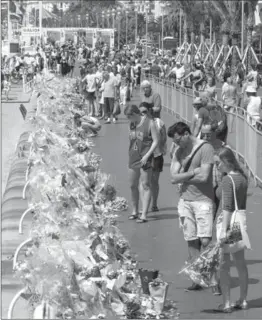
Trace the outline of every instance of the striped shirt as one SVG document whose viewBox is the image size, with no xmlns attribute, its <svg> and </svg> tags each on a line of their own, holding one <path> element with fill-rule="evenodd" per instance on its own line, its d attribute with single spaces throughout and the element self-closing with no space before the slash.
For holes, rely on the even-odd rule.
<svg viewBox="0 0 262 320">
<path fill-rule="evenodd" d="M 222 178 L 222 183 L 219 187 L 216 192 L 217 196 L 220 200 L 222 196 L 222 210 L 233 212 L 235 211 L 234 195 L 233 190 L 233 185 L 231 179 L 227 175 Z M 235 185 L 236 191 L 236 195 L 238 207 L 239 210 L 243 210 L 246 209 L 248 183 L 246 179 L 243 175 L 239 173 L 234 173 L 236 174 L 231 174 L 232 179 L 233 178 Z"/>
</svg>

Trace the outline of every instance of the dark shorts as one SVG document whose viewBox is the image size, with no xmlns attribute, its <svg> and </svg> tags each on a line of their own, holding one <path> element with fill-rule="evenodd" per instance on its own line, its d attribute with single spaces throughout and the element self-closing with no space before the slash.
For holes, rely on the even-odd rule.
<svg viewBox="0 0 262 320">
<path fill-rule="evenodd" d="M 150 157 L 145 165 L 141 167 L 141 165 L 140 161 L 137 161 L 133 162 L 132 159 L 129 159 L 129 168 L 132 169 L 144 169 L 142 170 L 146 171 L 152 168 L 152 158 Z"/>
<path fill-rule="evenodd" d="M 163 155 L 157 157 L 153 157 L 152 162 L 152 167 L 153 171 L 157 172 L 161 172 L 163 171 L 164 159 Z"/>
<path fill-rule="evenodd" d="M 95 92 L 86 92 L 86 99 L 92 101 L 96 99 Z"/>
</svg>

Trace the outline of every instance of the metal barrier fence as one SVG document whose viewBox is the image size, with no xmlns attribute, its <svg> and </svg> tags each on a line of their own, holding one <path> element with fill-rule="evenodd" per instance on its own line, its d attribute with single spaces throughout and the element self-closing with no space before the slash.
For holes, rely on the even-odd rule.
<svg viewBox="0 0 262 320">
<path fill-rule="evenodd" d="M 230 113 L 230 116 L 233 117 L 232 131 L 228 133 L 227 142 L 234 151 L 238 159 L 242 161 L 248 169 L 250 174 L 254 177 L 255 181 L 262 183 L 262 133 L 248 121 L 248 113 L 242 108 L 236 107 L 234 113 Z M 160 94 L 162 101 L 162 106 L 164 110 L 173 115 L 178 119 L 190 125 L 192 122 L 194 114 L 193 109 L 193 103 L 194 93 L 192 89 L 186 88 L 176 84 L 174 84 L 169 81 L 157 78 L 150 75 L 146 77 L 143 74 L 141 80 L 146 79 L 150 81 L 152 85 L 152 90 Z M 223 107 L 222 101 L 217 101 L 217 102 Z M 262 126 L 262 122 L 258 122 L 261 128 Z"/>
<path fill-rule="evenodd" d="M 26 82 L 25 77 L 23 77 L 23 91 L 24 93 L 28 93 L 33 90 L 34 83 L 34 79 L 30 80 L 31 81 Z"/>
</svg>

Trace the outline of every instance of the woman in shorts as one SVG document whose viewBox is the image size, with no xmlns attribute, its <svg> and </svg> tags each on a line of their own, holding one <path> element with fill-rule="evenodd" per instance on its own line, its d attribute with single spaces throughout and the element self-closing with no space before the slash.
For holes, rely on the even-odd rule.
<svg viewBox="0 0 262 320">
<path fill-rule="evenodd" d="M 153 120 L 156 126 L 157 132 L 159 137 L 159 141 L 158 145 L 153 154 L 152 163 L 152 181 L 151 179 L 152 187 L 152 207 L 151 212 L 155 212 L 159 211 L 157 203 L 159 194 L 159 181 L 160 175 L 163 170 L 164 160 L 164 155 L 166 154 L 167 146 L 167 138 L 166 127 L 164 123 L 161 119 L 153 117 L 153 113 L 152 106 L 148 103 L 142 102 L 139 107 L 141 114 L 148 117 Z"/>
<path fill-rule="evenodd" d="M 129 218 L 131 220 L 136 220 L 137 223 L 142 223 L 147 222 L 147 214 L 149 207 L 152 194 L 151 186 L 152 172 L 152 162 L 153 154 L 158 144 L 158 136 L 156 127 L 154 121 L 148 117 L 141 115 L 139 108 L 135 105 L 128 105 L 124 112 L 130 123 L 129 130 L 130 145 L 129 146 L 129 178 L 131 190 L 133 211 Z M 139 197 L 142 196 L 142 212 L 139 218 Z M 143 192 L 139 192 L 139 182 L 140 178 Z"/>
</svg>

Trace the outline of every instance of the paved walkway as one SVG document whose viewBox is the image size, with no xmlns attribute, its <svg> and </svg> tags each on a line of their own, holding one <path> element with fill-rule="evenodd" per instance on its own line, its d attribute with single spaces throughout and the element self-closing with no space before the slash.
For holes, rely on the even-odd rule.
<svg viewBox="0 0 262 320">
<path fill-rule="evenodd" d="M 212 309 L 216 308 L 221 301 L 221 297 L 214 297 L 210 290 L 194 293 L 184 293 L 184 288 L 190 285 L 190 282 L 177 274 L 187 258 L 187 247 L 178 224 L 177 204 L 178 200 L 176 189 L 170 182 L 169 168 L 170 160 L 168 154 L 165 158 L 164 170 L 160 178 L 159 212 L 149 214 L 149 222 L 145 224 L 139 224 L 128 220 L 129 212 L 123 213 L 119 219 L 120 229 L 130 242 L 132 250 L 136 255 L 141 266 L 160 270 L 164 280 L 168 281 L 170 285 L 168 297 L 176 301 L 181 317 L 194 319 L 205 318 L 221 318 L 221 315 L 213 314 Z M 103 157 L 102 168 L 111 175 L 111 181 L 117 188 L 120 195 L 125 197 L 130 201 L 130 190 L 128 184 L 127 168 L 128 158 L 128 123 L 122 113 L 117 124 L 104 125 L 99 136 L 95 140 L 96 145 L 95 151 Z M 257 188 L 250 188 L 249 192 L 250 196 L 248 202 L 248 216 L 250 235 L 253 251 L 247 252 L 247 260 L 249 271 L 249 300 L 250 310 L 244 312 L 240 311 L 227 316 L 226 318 L 247 318 L 252 319 L 260 317 L 262 310 L 261 286 L 262 278 L 262 267 L 261 231 L 259 225 L 262 221 L 260 206 L 262 202 L 262 190 Z M 233 266 L 232 271 L 232 298 L 237 300 L 239 293 L 239 287 L 236 270 Z M 162 113 L 162 118 L 168 127 L 174 121 L 170 115 Z M 134 103 L 139 101 L 139 94 L 137 93 Z M 168 149 L 171 142 L 169 138 Z"/>
<path fill-rule="evenodd" d="M 29 103 L 30 101 L 32 91 L 27 93 L 23 92 L 23 86 L 21 81 L 20 83 L 16 84 L 11 84 L 11 86 L 10 91 L 8 96 L 8 100 L 2 97 L 3 98 L 2 103 L 12 104 L 13 103 Z"/>
<path fill-rule="evenodd" d="M 145 224 L 137 224 L 133 221 L 128 220 L 128 212 L 123 213 L 119 218 L 119 228 L 130 242 L 132 250 L 141 267 L 159 269 L 164 280 L 170 283 L 168 298 L 176 301 L 182 319 L 219 318 L 233 319 L 238 318 L 257 319 L 261 317 L 262 307 L 261 289 L 262 275 L 262 254 L 260 225 L 262 221 L 261 213 L 262 189 L 253 188 L 249 190 L 250 195 L 248 203 L 248 218 L 251 242 L 254 250 L 247 253 L 247 259 L 249 271 L 249 300 L 250 310 L 237 312 L 225 316 L 211 313 L 221 301 L 221 297 L 214 297 L 210 290 L 194 293 L 185 293 L 183 289 L 191 283 L 177 274 L 187 257 L 187 248 L 181 232 L 178 226 L 177 204 L 178 200 L 176 189 L 170 182 L 169 170 L 170 160 L 167 154 L 165 158 L 164 170 L 160 179 L 160 193 L 159 204 L 160 212 L 149 215 L 149 222 Z M 116 124 L 103 125 L 101 132 L 94 140 L 96 144 L 94 151 L 103 157 L 102 169 L 111 175 L 110 181 L 116 186 L 119 195 L 124 196 L 130 201 L 130 190 L 128 184 L 127 168 L 128 152 L 128 125 L 123 113 Z M 30 219 L 27 223 L 24 237 L 10 228 L 5 220 L 5 229 L 2 225 L 2 278 L 2 318 L 6 318 L 8 305 L 15 294 L 21 287 L 21 283 L 12 277 L 11 264 L 6 258 L 14 253 L 15 248 L 26 237 L 30 224 Z M 237 300 L 240 291 L 235 268 L 232 267 L 232 298 Z M 14 318 L 28 319 L 25 303 L 22 299 L 16 307 Z M 162 117 L 167 127 L 172 124 L 173 120 L 171 116 L 163 113 Z M 21 216 L 12 216 L 12 226 L 17 219 Z M 12 241 L 7 241 L 9 233 L 13 234 Z M 133 102 L 139 102 L 138 92 Z M 170 148 L 170 138 L 168 142 Z"/>
</svg>

